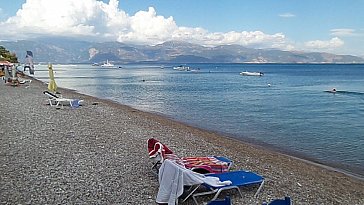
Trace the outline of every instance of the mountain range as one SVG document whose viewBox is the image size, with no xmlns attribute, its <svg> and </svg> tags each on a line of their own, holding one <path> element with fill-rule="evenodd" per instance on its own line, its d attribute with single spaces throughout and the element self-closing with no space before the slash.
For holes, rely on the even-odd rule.
<svg viewBox="0 0 364 205">
<path fill-rule="evenodd" d="M 364 63 L 364 59 L 360 57 L 349 55 L 338 55 L 327 53 L 311 52 L 286 51 L 270 49 L 255 49 L 237 45 L 224 45 L 212 47 L 208 47 L 185 42 L 171 41 L 152 46 L 148 45 L 140 45 L 126 44 L 118 42 L 92 42 L 61 38 L 38 38 L 40 39 L 12 41 L 1 41 L 0 44 L 12 52 L 16 54 L 20 62 L 24 61 L 27 49 L 34 53 L 34 61 L 37 63 L 101 63 L 108 60 L 116 64 L 139 63 Z"/>
</svg>

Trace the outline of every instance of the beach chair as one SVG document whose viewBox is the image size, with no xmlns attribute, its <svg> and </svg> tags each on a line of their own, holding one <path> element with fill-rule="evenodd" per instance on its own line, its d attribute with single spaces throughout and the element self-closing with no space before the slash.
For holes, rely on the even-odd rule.
<svg viewBox="0 0 364 205">
<path fill-rule="evenodd" d="M 44 91 L 43 94 L 44 94 L 48 97 L 48 101 L 50 105 L 51 106 L 56 105 L 57 102 L 56 99 L 61 98 L 55 94 L 52 93 L 48 91 Z"/>
<path fill-rule="evenodd" d="M 220 181 L 224 181 L 228 180 L 231 181 L 231 184 L 223 186 L 217 186 L 213 184 L 205 183 L 201 184 L 200 186 L 204 187 L 207 191 L 192 194 L 193 200 L 194 200 L 196 204 L 198 204 L 197 199 L 197 197 L 202 196 L 213 194 L 214 194 L 212 200 L 216 200 L 222 191 L 234 189 L 239 193 L 240 197 L 244 197 L 243 196 L 239 188 L 249 186 L 258 185 L 258 188 L 253 197 L 257 197 L 261 190 L 264 184 L 264 178 L 261 176 L 253 172 L 241 170 L 237 170 L 239 171 L 232 171 L 223 173 L 213 174 L 207 174 L 206 176 L 219 178 Z"/>
<path fill-rule="evenodd" d="M 198 205 L 197 197 L 212 194 L 214 194 L 212 201 L 217 199 L 222 191 L 234 189 L 238 191 L 242 198 L 242 194 L 239 187 L 242 187 L 252 185 L 260 185 L 255 195 L 255 197 L 259 193 L 264 183 L 264 178 L 252 172 L 242 171 L 234 171 L 222 173 L 202 175 L 186 168 L 174 161 L 166 159 L 162 164 L 159 170 L 158 179 L 160 184 L 156 200 L 159 203 L 168 203 L 169 205 L 178 203 L 178 198 L 185 192 L 184 187 L 187 186 L 191 186 L 189 193 L 186 193 L 187 196 L 181 199 L 183 203 L 192 196 L 194 202 Z M 205 191 L 199 192 L 203 187 Z"/>
<path fill-rule="evenodd" d="M 179 164 L 183 165 L 186 168 L 202 174 L 211 173 L 220 173 L 229 171 L 233 163 L 232 161 L 226 157 L 220 156 L 215 156 L 193 157 L 179 157 L 172 152 L 170 148 L 153 138 L 147 140 L 149 157 L 153 160 L 152 171 L 153 173 L 158 174 L 158 170 L 163 161 L 167 159 L 172 160 Z"/>
<path fill-rule="evenodd" d="M 67 105 L 71 106 L 72 108 L 76 108 L 80 106 L 83 101 L 84 100 L 74 99 L 70 99 L 61 97 L 48 91 L 44 91 L 43 93 L 47 96 L 48 96 L 48 101 L 50 105 L 51 106 L 55 106 L 57 107 Z"/>
<path fill-rule="evenodd" d="M 275 199 L 271 201 L 271 202 L 267 204 L 268 203 L 264 203 L 261 205 L 291 205 L 291 199 L 290 197 L 286 197 L 283 199 Z"/>
</svg>

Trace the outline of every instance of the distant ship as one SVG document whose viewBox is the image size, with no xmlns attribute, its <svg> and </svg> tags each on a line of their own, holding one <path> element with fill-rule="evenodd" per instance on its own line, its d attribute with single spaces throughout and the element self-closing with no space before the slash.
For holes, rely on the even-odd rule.
<svg viewBox="0 0 364 205">
<path fill-rule="evenodd" d="M 261 72 L 252 72 L 244 71 L 246 72 L 241 72 L 240 75 L 247 76 L 262 76 L 265 74 Z"/>
<path fill-rule="evenodd" d="M 107 59 L 106 63 L 102 64 L 101 67 L 110 68 L 116 68 L 114 64 L 110 63 Z"/>
<path fill-rule="evenodd" d="M 183 71 L 190 71 L 191 70 L 189 66 L 180 65 L 178 66 L 173 67 L 174 70 Z"/>
</svg>

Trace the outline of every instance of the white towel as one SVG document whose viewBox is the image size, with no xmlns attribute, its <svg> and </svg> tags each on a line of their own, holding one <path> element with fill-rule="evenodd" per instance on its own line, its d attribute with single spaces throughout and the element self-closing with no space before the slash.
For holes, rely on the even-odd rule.
<svg viewBox="0 0 364 205">
<path fill-rule="evenodd" d="M 168 159 L 164 161 L 159 170 L 159 185 L 160 183 L 159 189 L 156 200 L 157 203 L 168 203 L 168 205 L 175 205 L 178 199 L 183 193 L 183 186 L 190 186 L 198 184 L 204 183 L 208 184 L 212 186 L 223 186 L 231 184 L 231 181 L 226 181 L 222 182 L 216 177 L 208 177 L 204 175 L 194 172 L 179 165 L 172 161 Z"/>
</svg>

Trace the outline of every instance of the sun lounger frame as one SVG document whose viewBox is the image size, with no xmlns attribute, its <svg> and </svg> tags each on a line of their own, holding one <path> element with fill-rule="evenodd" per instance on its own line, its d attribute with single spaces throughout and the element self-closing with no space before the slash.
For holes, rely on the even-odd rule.
<svg viewBox="0 0 364 205">
<path fill-rule="evenodd" d="M 63 107 L 65 103 L 70 105 L 73 108 L 80 106 L 78 105 L 84 100 L 71 99 L 60 97 L 48 91 L 44 91 L 43 93 L 49 97 L 48 100 L 50 106 L 60 107 L 59 106 Z M 77 101 L 78 106 L 74 104 Z"/>
<path fill-rule="evenodd" d="M 226 176 L 233 175 L 243 177 L 241 178 L 247 177 L 251 177 L 255 178 L 255 179 L 244 182 L 243 180 L 237 181 L 233 181 L 233 185 L 228 185 L 221 187 L 214 187 L 204 183 L 196 186 L 182 201 L 186 201 L 191 195 L 195 204 L 198 204 L 197 197 L 202 196 L 213 194 L 214 194 L 213 199 L 212 197 L 211 201 L 215 200 L 219 197 L 220 193 L 226 190 L 237 190 L 241 198 L 243 197 L 242 193 L 240 189 L 242 187 L 253 185 L 258 185 L 259 183 L 259 186 L 257 190 L 254 195 L 254 197 L 257 197 L 263 187 L 265 182 L 264 178 L 252 172 L 245 171 L 241 170 L 237 171 L 234 171 L 222 173 L 214 174 L 206 174 L 206 176 L 212 176 L 220 178 L 221 181 L 228 180 L 232 180 L 233 178 L 226 177 Z M 197 189 L 201 188 L 199 187 L 204 187 L 208 189 L 208 191 L 197 193 L 195 193 Z M 225 176 L 222 178 L 220 177 Z"/>
</svg>

